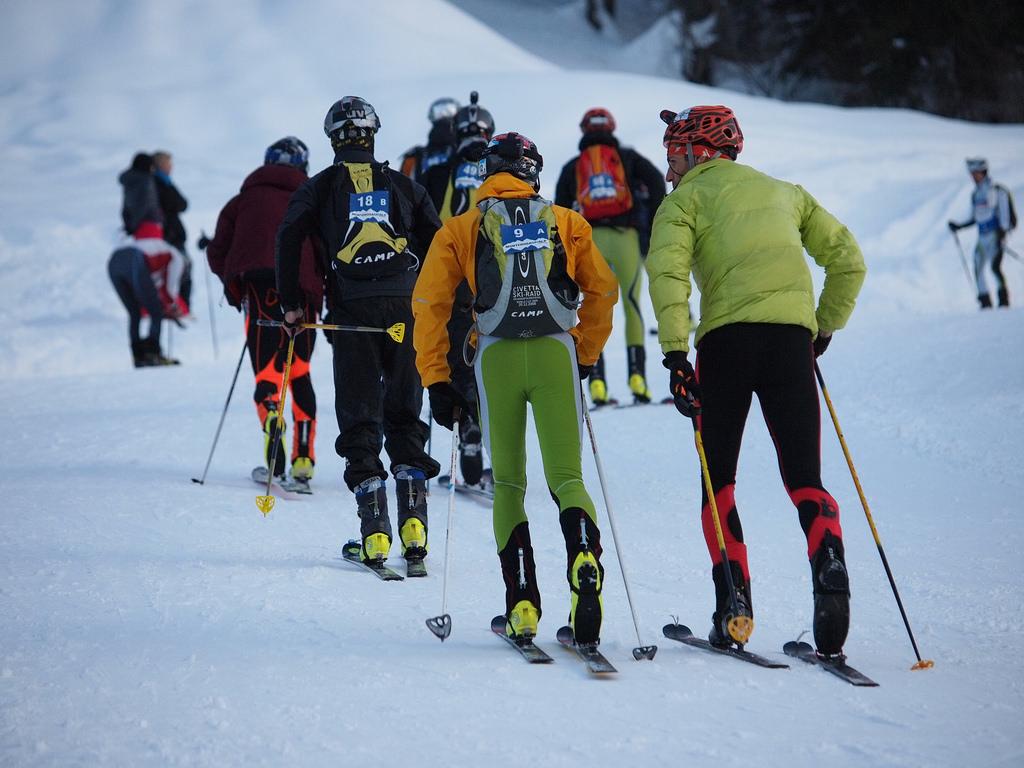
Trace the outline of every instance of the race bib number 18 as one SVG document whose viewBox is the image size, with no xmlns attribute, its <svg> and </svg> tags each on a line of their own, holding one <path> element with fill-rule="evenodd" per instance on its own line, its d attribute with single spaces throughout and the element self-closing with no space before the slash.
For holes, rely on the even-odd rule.
<svg viewBox="0 0 1024 768">
<path fill-rule="evenodd" d="M 353 193 L 349 195 L 349 221 L 388 223 L 389 219 L 389 190 L 360 193 Z"/>
</svg>

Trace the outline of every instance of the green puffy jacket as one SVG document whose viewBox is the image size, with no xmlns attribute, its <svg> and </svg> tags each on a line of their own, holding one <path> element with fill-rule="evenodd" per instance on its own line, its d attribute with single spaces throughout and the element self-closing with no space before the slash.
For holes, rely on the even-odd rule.
<svg viewBox="0 0 1024 768">
<path fill-rule="evenodd" d="M 717 159 L 701 164 L 686 174 L 677 188 L 665 198 L 654 219 L 650 251 L 647 261 L 651 296 L 659 326 L 659 340 L 663 351 L 688 350 L 690 278 L 691 271 L 701 294 L 700 319 L 695 342 L 710 330 L 733 322 L 791 324 L 807 327 L 813 335 L 842 328 L 850 317 L 867 269 L 853 234 L 800 186 L 781 181 L 726 159 Z M 826 278 L 817 309 L 805 251 L 826 271 Z"/>
</svg>

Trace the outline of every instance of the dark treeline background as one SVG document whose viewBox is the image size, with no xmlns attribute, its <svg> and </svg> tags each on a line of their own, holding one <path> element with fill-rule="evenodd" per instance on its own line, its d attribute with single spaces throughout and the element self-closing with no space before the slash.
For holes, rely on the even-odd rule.
<svg viewBox="0 0 1024 768">
<path fill-rule="evenodd" d="M 594 0 L 593 5 L 617 21 L 638 18 L 654 19 L 668 11 L 675 11 L 680 33 L 682 76 L 690 81 L 783 98 L 855 106 L 907 107 L 947 116 L 987 122 L 1024 122 L 1024 0 L 834 0 Z"/>
</svg>

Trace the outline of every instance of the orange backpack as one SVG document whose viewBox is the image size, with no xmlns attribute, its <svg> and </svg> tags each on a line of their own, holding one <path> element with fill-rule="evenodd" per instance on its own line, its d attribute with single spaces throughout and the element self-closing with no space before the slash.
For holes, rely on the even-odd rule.
<svg viewBox="0 0 1024 768">
<path fill-rule="evenodd" d="M 613 218 L 627 213 L 633 208 L 633 201 L 620 156 L 616 148 L 605 144 L 594 144 L 582 151 L 576 165 L 577 198 L 580 212 L 589 221 Z"/>
</svg>

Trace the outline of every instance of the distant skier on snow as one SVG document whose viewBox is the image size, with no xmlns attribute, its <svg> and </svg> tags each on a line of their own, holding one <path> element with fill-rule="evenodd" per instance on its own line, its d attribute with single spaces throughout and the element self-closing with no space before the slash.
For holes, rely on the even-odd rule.
<svg viewBox="0 0 1024 768">
<path fill-rule="evenodd" d="M 653 216 L 665 195 L 665 184 L 662 174 L 645 158 L 633 149 L 621 146 L 615 134 L 616 122 L 609 109 L 598 107 L 587 110 L 580 122 L 579 154 L 563 167 L 556 186 L 555 203 L 579 211 L 592 226 L 594 241 L 618 279 L 625 322 L 628 385 L 637 404 L 650 402 L 651 394 L 646 381 L 645 329 L 640 306 L 640 298 L 643 281 L 643 259 L 648 250 Z M 589 382 L 590 398 L 596 407 L 609 403 L 603 353 L 599 358 Z"/>
<path fill-rule="evenodd" d="M 728 560 L 723 564 L 707 492 L 702 503 L 703 528 L 711 556 L 716 605 L 709 641 L 725 647 L 735 642 L 728 629 L 731 618 L 753 619 L 747 552 L 733 494 L 740 446 L 752 395 L 756 394 L 776 447 L 782 476 L 806 537 L 814 588 L 814 638 L 821 655 L 840 655 L 849 628 L 849 587 L 837 502 L 823 487 L 820 474 L 820 413 L 813 361 L 826 350 L 833 333 L 846 325 L 867 271 L 861 252 L 851 233 L 799 186 L 780 181 L 735 162 L 744 140 L 733 110 L 723 106 L 698 106 L 680 112 L 662 110 L 668 163 L 667 179 L 674 186 L 656 215 L 647 266 L 661 345 L 677 410 L 699 423 Z M 690 320 L 688 310 L 691 274 L 701 292 L 700 323 L 696 333 L 697 371 L 688 360 Z M 817 309 L 804 249 L 827 273 Z M 729 592 L 725 568 L 729 568 L 736 598 Z"/>
<path fill-rule="evenodd" d="M 247 347 L 256 382 L 253 396 L 264 437 L 264 460 L 277 479 L 286 475 L 285 418 L 280 412 L 280 388 L 285 361 L 286 333 L 281 329 L 259 325 L 257 321 L 284 319 L 275 277 L 275 237 L 292 195 L 307 179 L 309 150 L 302 141 L 290 135 L 267 147 L 262 165 L 247 176 L 238 194 L 228 201 L 219 216 L 214 237 L 205 245 L 211 270 L 222 280 L 228 303 L 245 313 Z M 291 455 L 292 480 L 306 486 L 313 477 L 315 462 L 316 400 L 309 368 L 316 340 L 315 332 L 297 336 L 289 381 L 294 431 Z M 311 239 L 301 243 L 299 274 L 303 322 L 317 322 L 324 295 L 324 276 Z M 279 441 L 274 468 L 269 467 L 276 434 Z"/>
<path fill-rule="evenodd" d="M 426 145 L 413 146 L 401 158 L 399 167 L 403 174 L 422 184 L 425 173 L 434 166 L 445 163 L 452 157 L 456 147 L 454 124 L 453 119 L 460 108 L 459 101 L 449 97 L 444 97 L 434 100 L 428 110 L 428 116 L 431 126 Z"/>
<path fill-rule="evenodd" d="M 159 204 L 163 215 L 164 239 L 181 252 L 185 260 L 185 268 L 181 283 L 180 299 L 183 310 L 186 314 L 190 312 L 192 283 L 191 275 L 192 263 L 187 251 L 186 240 L 186 231 L 179 215 L 187 209 L 188 203 L 172 180 L 171 175 L 173 171 L 173 158 L 169 151 L 159 150 L 153 153 L 154 177 Z"/>
<path fill-rule="evenodd" d="M 992 181 L 988 173 L 988 162 L 982 158 L 968 158 L 966 162 L 967 169 L 976 186 L 971 197 L 970 218 L 962 222 L 948 221 L 948 228 L 955 234 L 959 230 L 976 224 L 978 228 L 978 238 L 974 252 L 974 270 L 980 308 L 992 308 L 992 302 L 984 272 L 986 267 L 990 268 L 997 282 L 997 300 L 1000 307 L 1009 307 L 1009 297 L 1002 269 L 1006 234 L 1016 227 L 1016 216 L 1009 191 L 1003 186 Z"/>
</svg>

